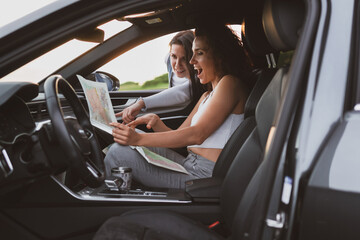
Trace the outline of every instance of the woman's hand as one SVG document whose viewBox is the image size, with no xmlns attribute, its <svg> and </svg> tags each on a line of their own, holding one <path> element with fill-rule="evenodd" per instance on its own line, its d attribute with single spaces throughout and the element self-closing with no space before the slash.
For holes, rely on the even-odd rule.
<svg viewBox="0 0 360 240">
<path fill-rule="evenodd" d="M 124 124 L 120 123 L 110 123 L 111 126 L 115 127 L 112 132 L 113 138 L 114 136 L 114 141 L 122 145 L 138 145 L 138 143 L 140 139 L 140 134 L 135 131 L 134 128 L 132 128 Z"/>
<path fill-rule="evenodd" d="M 126 124 L 129 123 L 134 120 L 136 116 L 140 113 L 141 109 L 145 107 L 145 104 L 143 100 L 141 99 L 132 105 L 124 109 L 122 112 L 115 114 L 116 117 L 122 117 L 122 119 Z"/>
<path fill-rule="evenodd" d="M 157 128 L 156 127 L 156 126 L 160 119 L 156 114 L 151 113 L 144 115 L 140 117 L 136 118 L 137 119 L 133 121 L 126 125 L 132 128 L 134 128 L 139 125 L 144 124 L 146 124 L 147 129 Z"/>
</svg>

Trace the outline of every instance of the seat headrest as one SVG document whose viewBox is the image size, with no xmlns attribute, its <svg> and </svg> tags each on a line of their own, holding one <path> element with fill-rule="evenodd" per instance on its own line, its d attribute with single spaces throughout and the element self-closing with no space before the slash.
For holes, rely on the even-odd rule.
<svg viewBox="0 0 360 240">
<path fill-rule="evenodd" d="M 250 54 L 254 55 L 257 57 L 262 57 L 267 54 L 275 52 L 275 49 L 272 48 L 268 41 L 263 28 L 262 21 L 262 13 L 258 14 L 252 14 L 244 18 L 243 26 L 242 31 L 242 39 L 246 50 L 250 52 Z"/>
<path fill-rule="evenodd" d="M 286 51 L 295 49 L 297 41 L 299 37 L 303 22 L 305 13 L 305 6 L 303 0 L 266 0 L 264 7 L 262 20 L 263 22 L 264 31 L 271 46 L 277 50 Z"/>
</svg>

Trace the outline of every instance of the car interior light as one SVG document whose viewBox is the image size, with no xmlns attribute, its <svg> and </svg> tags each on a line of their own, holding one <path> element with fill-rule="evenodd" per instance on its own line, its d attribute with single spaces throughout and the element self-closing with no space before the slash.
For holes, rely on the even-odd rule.
<svg viewBox="0 0 360 240">
<path fill-rule="evenodd" d="M 162 21 L 162 19 L 160 18 L 152 18 L 154 19 L 149 19 L 145 20 L 146 23 L 151 24 L 161 23 Z"/>
<path fill-rule="evenodd" d="M 174 6 L 173 8 L 169 8 L 157 10 L 140 13 L 133 14 L 122 17 L 117 20 L 122 21 L 127 21 L 131 19 L 140 18 L 149 17 L 161 14 L 162 13 L 169 11 L 174 11 L 172 10 L 177 9 L 181 7 L 182 7 L 181 3 L 180 5 Z M 149 24 L 158 23 L 159 21 L 157 20 L 160 20 L 161 23 L 162 21 L 159 17 L 159 19 L 150 19 L 154 21 L 156 21 L 151 23 L 147 22 Z"/>
<path fill-rule="evenodd" d="M 129 19 L 138 18 L 146 17 L 154 15 L 157 12 L 155 11 L 151 11 L 147 12 L 135 14 L 128 15 L 121 18 L 123 20 Z"/>
</svg>

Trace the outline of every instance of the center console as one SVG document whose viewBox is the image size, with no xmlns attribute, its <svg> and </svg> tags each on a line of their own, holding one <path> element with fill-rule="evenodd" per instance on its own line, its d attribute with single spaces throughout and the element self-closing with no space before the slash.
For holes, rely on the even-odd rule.
<svg viewBox="0 0 360 240">
<path fill-rule="evenodd" d="M 220 191 L 222 180 L 220 179 L 210 178 L 191 180 L 186 183 L 186 188 L 184 189 L 152 188 L 144 186 L 138 186 L 135 184 L 128 190 L 123 190 L 116 187 L 116 183 L 108 184 L 108 182 L 97 188 L 86 187 L 76 192 L 69 189 L 56 178 L 53 179 L 60 184 L 59 185 L 74 197 L 80 200 L 95 201 L 108 201 L 141 202 L 151 202 L 174 203 L 210 203 L 214 203 L 219 202 Z M 112 181 L 115 179 L 109 179 Z"/>
</svg>

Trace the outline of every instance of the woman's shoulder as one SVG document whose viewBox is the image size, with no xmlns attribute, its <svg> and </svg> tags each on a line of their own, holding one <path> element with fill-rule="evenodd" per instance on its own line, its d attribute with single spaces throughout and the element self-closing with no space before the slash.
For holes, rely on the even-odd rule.
<svg viewBox="0 0 360 240">
<path fill-rule="evenodd" d="M 249 90 L 248 84 L 243 80 L 245 79 L 240 79 L 239 77 L 232 75 L 229 74 L 224 76 L 223 77 L 220 82 L 219 86 L 221 86 L 220 88 L 224 89 L 224 91 L 228 91 L 230 89 L 244 94 L 248 92 Z M 226 89 L 228 90 L 225 90 Z"/>
<path fill-rule="evenodd" d="M 229 75 L 225 75 L 222 80 L 226 80 L 223 82 L 231 82 L 240 86 L 241 87 L 246 87 L 246 89 L 248 84 L 246 80 L 247 79 L 241 78 L 239 77 L 234 75 L 228 74 Z"/>
<path fill-rule="evenodd" d="M 240 86 L 241 80 L 237 77 L 233 75 L 227 74 L 229 75 L 224 75 L 221 79 L 219 83 L 220 85 L 229 87 L 233 88 L 231 87 L 236 87 Z"/>
</svg>

